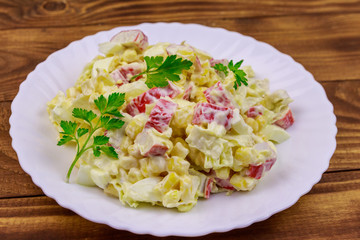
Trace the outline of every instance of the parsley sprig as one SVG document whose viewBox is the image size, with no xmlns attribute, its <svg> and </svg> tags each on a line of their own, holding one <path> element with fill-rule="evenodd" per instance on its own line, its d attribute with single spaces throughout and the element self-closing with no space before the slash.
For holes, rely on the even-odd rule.
<svg viewBox="0 0 360 240">
<path fill-rule="evenodd" d="M 241 60 L 234 65 L 233 60 L 231 60 L 228 65 L 228 66 L 223 65 L 222 63 L 218 63 L 213 66 L 213 68 L 220 72 L 222 72 L 227 76 L 229 72 L 228 73 L 228 69 L 233 72 L 235 77 L 234 87 L 235 91 L 241 84 L 244 84 L 246 86 L 248 85 L 247 81 L 246 74 L 243 70 L 239 69 L 244 60 Z"/>
<path fill-rule="evenodd" d="M 92 149 L 95 156 L 98 157 L 103 153 L 112 158 L 118 159 L 118 155 L 113 147 L 108 145 L 109 141 L 109 137 L 103 135 L 93 136 L 96 131 L 100 129 L 104 129 L 108 130 L 121 128 L 124 123 L 120 118 L 124 116 L 119 112 L 118 108 L 123 105 L 125 94 L 123 93 L 112 93 L 107 99 L 102 95 L 93 101 L 100 112 L 100 117 L 92 111 L 80 108 L 74 108 L 71 115 L 75 118 L 80 119 L 89 127 L 85 128 L 80 128 L 80 123 L 71 121 L 61 121 L 60 126 L 63 131 L 59 133 L 61 137 L 57 144 L 60 146 L 72 141 L 76 143 L 76 155 L 66 175 L 66 182 L 68 182 L 72 171 L 76 163 L 79 159 L 87 150 Z M 87 133 L 86 139 L 82 145 L 80 143 L 80 138 L 84 136 Z"/>
<path fill-rule="evenodd" d="M 144 57 L 145 63 L 146 61 L 147 69 L 143 72 L 138 74 L 132 77 L 133 80 L 140 76 L 146 74 L 147 78 L 145 82 L 149 88 L 156 87 L 164 87 L 168 85 L 168 81 L 166 80 L 173 81 L 179 81 L 180 79 L 179 74 L 181 74 L 183 70 L 189 70 L 193 63 L 190 61 L 185 59 L 179 58 L 175 55 L 171 55 L 165 59 L 161 56 L 155 56 L 150 57 L 146 56 Z"/>
</svg>

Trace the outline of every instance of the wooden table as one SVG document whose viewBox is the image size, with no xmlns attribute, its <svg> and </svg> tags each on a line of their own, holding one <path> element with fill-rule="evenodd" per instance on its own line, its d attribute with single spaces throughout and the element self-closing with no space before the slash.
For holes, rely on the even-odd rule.
<svg viewBox="0 0 360 240">
<path fill-rule="evenodd" d="M 161 21 L 172 22 L 197 23 L 213 27 L 220 27 L 254 37 L 259 40 L 269 43 L 281 51 L 291 56 L 313 74 L 315 78 L 325 89 L 329 99 L 334 104 L 338 130 L 336 151 L 332 158 L 328 169 L 318 184 L 292 207 L 269 218 L 244 229 L 239 229 L 224 233 L 215 233 L 200 238 L 205 239 L 360 239 L 360 58 L 360 1 L 326 0 L 307 1 L 229 0 L 184 0 L 176 1 L 167 0 L 155 1 L 145 0 L 129 1 L 51 0 L 0 0 L 0 41 L 1 45 L 0 72 L 0 118 L 1 122 L 0 149 L 0 239 L 131 239 L 155 239 L 156 237 L 145 235 L 136 235 L 129 232 L 116 230 L 104 225 L 91 222 L 60 206 L 53 200 L 45 196 L 20 167 L 16 154 L 12 148 L 8 120 L 11 114 L 10 106 L 20 84 L 39 62 L 44 61 L 49 54 L 66 46 L 73 41 L 102 30 L 107 30 L 117 26 L 134 25 L 144 22 L 156 22 Z"/>
</svg>

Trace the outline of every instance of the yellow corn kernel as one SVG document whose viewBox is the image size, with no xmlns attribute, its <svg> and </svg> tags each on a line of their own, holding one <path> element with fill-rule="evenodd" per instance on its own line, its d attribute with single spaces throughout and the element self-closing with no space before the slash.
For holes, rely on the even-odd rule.
<svg viewBox="0 0 360 240">
<path fill-rule="evenodd" d="M 179 190 L 180 180 L 178 175 L 174 172 L 170 172 L 162 181 L 162 192 L 165 193 L 173 189 Z"/>
<path fill-rule="evenodd" d="M 258 115 L 255 119 L 256 123 L 257 121 L 258 127 L 258 131 L 259 131 L 267 124 L 266 122 L 266 118 L 264 116 L 260 115 Z"/>
<path fill-rule="evenodd" d="M 171 158 L 167 160 L 167 163 L 168 171 L 175 172 L 180 175 L 186 174 L 190 166 L 190 163 L 182 158 L 174 156 L 174 157 Z"/>
<path fill-rule="evenodd" d="M 120 145 L 121 150 L 125 153 L 128 153 L 128 147 L 132 145 L 133 143 L 133 141 L 127 136 L 125 136 L 122 141 Z"/>
<path fill-rule="evenodd" d="M 118 66 L 120 61 L 120 57 L 118 56 L 113 56 L 113 60 L 112 60 L 108 70 L 109 70 L 108 73 L 109 73 L 115 70 L 117 66 Z"/>
<path fill-rule="evenodd" d="M 189 135 L 194 127 L 193 125 L 189 124 L 186 129 L 185 132 L 186 130 L 186 135 Z"/>
<path fill-rule="evenodd" d="M 185 159 L 189 152 L 189 149 L 184 146 L 181 142 L 177 142 L 174 146 L 170 154 L 172 156 L 177 156 L 183 159 Z"/>
<path fill-rule="evenodd" d="M 245 166 L 249 165 L 249 164 L 252 160 L 253 156 L 252 149 L 249 147 L 241 147 L 237 149 L 235 153 L 235 160 L 240 162 L 241 164 L 241 165 Z"/>
<path fill-rule="evenodd" d="M 140 151 L 139 149 L 139 145 L 137 144 L 132 144 L 134 145 L 130 145 L 127 150 L 130 156 L 136 157 L 137 158 L 141 157 Z"/>
<path fill-rule="evenodd" d="M 196 102 L 207 102 L 206 98 L 204 94 L 204 91 L 208 88 L 204 87 L 198 87 L 198 89 L 197 87 L 194 95 L 195 101 Z"/>
<path fill-rule="evenodd" d="M 188 150 L 189 148 L 188 143 L 182 138 L 180 137 L 176 137 L 178 138 L 175 138 L 173 142 L 175 146 L 179 141 L 184 147 L 186 147 Z"/>
<path fill-rule="evenodd" d="M 171 124 L 173 126 L 173 130 L 176 129 L 181 128 L 182 130 L 186 128 L 191 122 L 193 117 L 193 111 L 195 104 L 196 103 L 189 102 L 185 100 L 177 100 L 177 104 L 178 103 L 180 107 L 178 107 L 172 119 Z"/>
<path fill-rule="evenodd" d="M 134 183 L 138 181 L 143 179 L 144 178 L 142 174 L 141 175 L 141 171 L 137 168 L 131 168 L 128 173 L 128 181 L 132 183 Z"/>
<path fill-rule="evenodd" d="M 253 130 L 255 132 L 257 132 L 259 128 L 259 124 L 257 123 L 255 119 L 251 118 L 246 118 L 245 121 Z"/>
<path fill-rule="evenodd" d="M 125 129 L 125 131 L 126 135 L 130 137 L 131 139 L 135 139 L 135 138 L 143 129 L 146 122 L 146 118 L 139 115 L 137 115 L 137 116 L 133 118 L 132 119 L 128 124 Z M 140 117 L 136 117 L 138 116 Z"/>
<path fill-rule="evenodd" d="M 215 170 L 216 174 L 217 177 L 223 179 L 228 179 L 228 178 L 230 174 L 230 168 L 228 167 L 223 167 L 219 169 L 217 169 Z"/>
<path fill-rule="evenodd" d="M 255 179 L 250 177 L 242 176 L 239 174 L 235 174 L 231 177 L 230 182 L 238 191 L 249 191 L 253 189 L 256 185 L 258 181 L 258 180 Z"/>
<path fill-rule="evenodd" d="M 122 61 L 129 62 L 133 62 L 137 60 L 138 58 L 138 57 L 137 53 L 135 49 L 126 49 L 122 55 L 121 58 Z"/>
</svg>

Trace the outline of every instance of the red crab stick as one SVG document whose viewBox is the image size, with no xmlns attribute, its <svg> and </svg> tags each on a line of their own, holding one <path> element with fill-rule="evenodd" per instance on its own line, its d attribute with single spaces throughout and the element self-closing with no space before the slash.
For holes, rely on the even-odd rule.
<svg viewBox="0 0 360 240">
<path fill-rule="evenodd" d="M 140 152 L 145 156 L 163 156 L 169 148 L 165 144 L 160 141 L 158 141 L 156 136 L 150 131 L 147 130 L 153 128 L 161 133 L 165 131 L 168 127 L 177 107 L 177 104 L 165 99 L 160 99 L 153 108 L 150 113 L 149 118 L 145 125 L 144 129 L 137 137 L 135 141 L 140 144 L 141 144 L 143 148 Z"/>
<path fill-rule="evenodd" d="M 260 115 L 263 115 L 262 108 L 261 106 L 252 106 L 252 108 L 251 106 L 247 112 L 247 117 L 254 118 L 255 118 Z"/>
<path fill-rule="evenodd" d="M 208 199 L 210 196 L 213 183 L 213 178 L 207 178 L 205 182 L 204 194 L 204 198 Z"/>
<path fill-rule="evenodd" d="M 231 120 L 233 116 L 233 112 L 232 109 L 225 107 L 216 105 L 209 103 L 198 103 L 195 108 L 192 123 L 198 125 L 202 124 L 203 123 L 209 123 L 214 122 L 225 127 L 226 130 L 229 130 L 231 127 Z"/>
<path fill-rule="evenodd" d="M 285 112 L 285 113 L 280 119 L 275 122 L 275 124 L 284 129 L 286 129 L 293 125 L 294 121 L 294 118 L 290 109 L 287 109 L 289 110 Z"/>
<path fill-rule="evenodd" d="M 249 164 L 251 165 L 246 173 L 248 176 L 256 179 L 260 179 L 262 176 L 264 172 L 269 171 L 274 164 L 276 160 L 276 158 L 272 158 L 265 161 L 265 163 L 258 165 Z"/>
<path fill-rule="evenodd" d="M 148 45 L 148 39 L 147 37 L 142 31 L 138 30 L 126 30 L 120 32 L 114 36 L 112 37 L 111 42 L 115 42 L 123 44 L 125 46 L 135 46 L 139 48 L 140 50 L 144 50 Z"/>
<path fill-rule="evenodd" d="M 145 125 L 145 128 L 149 128 L 153 127 L 154 128 L 161 133 L 165 131 L 168 127 L 177 107 L 177 104 L 165 99 L 160 99 L 153 108 L 150 113 L 149 118 Z"/>
<path fill-rule="evenodd" d="M 131 115 L 134 116 L 140 113 L 144 113 L 146 109 L 146 104 L 149 104 L 154 102 L 161 97 L 165 97 L 167 96 L 171 98 L 173 98 L 179 94 L 180 92 L 179 90 L 173 83 L 169 82 L 169 85 L 165 87 L 157 87 L 153 88 L 133 99 L 129 103 L 126 108 L 127 112 Z"/>
<path fill-rule="evenodd" d="M 220 81 L 213 86 L 204 91 L 204 94 L 206 98 L 209 103 L 218 105 L 231 108 L 234 108 L 234 105 L 232 101 L 231 102 L 231 98 L 227 92 L 223 87 Z"/>
<path fill-rule="evenodd" d="M 141 64 L 137 63 L 130 63 L 130 64 L 123 66 L 115 70 L 110 74 L 112 78 L 116 81 L 121 80 L 123 85 L 124 84 L 129 83 L 130 79 L 134 76 L 142 72 Z M 140 76 L 135 80 L 137 80 L 142 77 Z"/>
</svg>

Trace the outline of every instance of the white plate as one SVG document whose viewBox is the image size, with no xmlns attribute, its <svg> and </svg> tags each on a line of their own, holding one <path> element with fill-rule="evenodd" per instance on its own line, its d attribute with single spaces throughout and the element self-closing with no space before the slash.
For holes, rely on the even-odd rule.
<svg viewBox="0 0 360 240">
<path fill-rule="evenodd" d="M 137 26 L 121 27 L 89 36 L 74 42 L 65 48 L 52 54 L 34 70 L 20 86 L 19 92 L 12 103 L 12 114 L 10 119 L 12 142 L 22 168 L 31 176 L 34 183 L 40 187 L 46 195 L 54 199 L 62 206 L 72 210 L 81 216 L 92 221 L 109 225 L 114 228 L 126 230 L 140 234 L 150 234 L 158 236 L 176 235 L 181 236 L 197 236 L 215 232 L 222 232 L 248 226 L 255 222 L 265 220 L 274 214 L 291 206 L 320 180 L 323 172 L 328 168 L 329 161 L 336 147 L 335 137 L 337 130 L 335 125 L 336 119 L 333 113 L 333 106 L 328 100 L 324 90 L 319 83 L 315 81 L 312 75 L 290 57 L 281 53 L 271 46 L 235 32 L 193 24 L 165 23 L 149 24 L 145 23 Z M 245 59 L 244 65 L 251 65 L 259 78 L 269 78 L 272 90 L 281 88 L 286 89 L 295 102 L 290 105 L 297 122 L 287 131 L 292 135 L 288 141 L 278 146 L 278 160 L 273 168 L 253 191 L 246 193 L 236 193 L 230 196 L 223 194 L 211 195 L 210 200 L 201 200 L 190 212 L 184 213 L 158 207 L 143 207 L 136 209 L 123 206 L 117 199 L 106 196 L 100 189 L 65 183 L 65 175 L 75 153 L 75 149 L 59 147 L 56 144 L 58 134 L 49 121 L 46 110 L 46 103 L 54 97 L 59 90 L 64 91 L 73 85 L 86 63 L 98 54 L 98 44 L 107 41 L 116 33 L 126 29 L 141 29 L 149 38 L 151 44 L 161 41 L 179 43 L 184 40 L 190 44 L 209 53 L 215 58 L 224 58 L 237 60 Z"/>
</svg>

